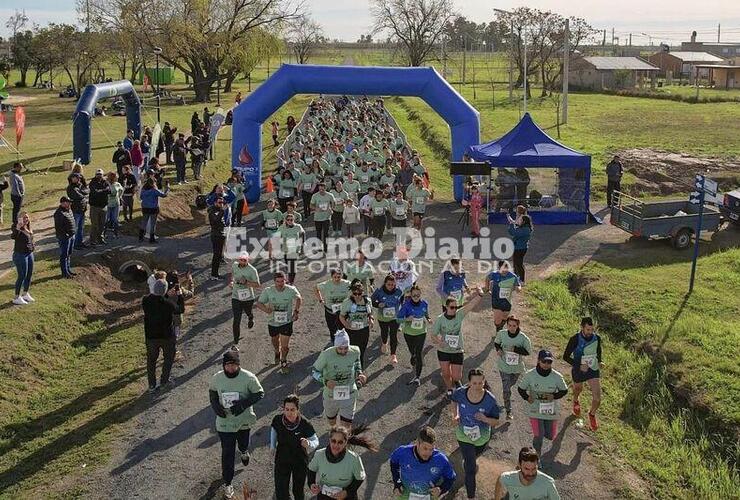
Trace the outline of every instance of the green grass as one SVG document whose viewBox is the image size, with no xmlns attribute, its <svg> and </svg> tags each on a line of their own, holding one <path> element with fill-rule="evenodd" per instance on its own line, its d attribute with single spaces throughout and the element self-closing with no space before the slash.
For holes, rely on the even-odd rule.
<svg viewBox="0 0 740 500">
<path fill-rule="evenodd" d="M 574 272 L 564 272 L 528 287 L 528 301 L 551 347 L 561 351 L 583 315 L 596 316 L 604 342 L 605 375 L 602 406 L 603 422 L 597 436 L 609 455 L 616 455 L 630 463 L 659 498 L 734 498 L 740 490 L 737 437 L 740 426 L 740 370 L 736 362 L 740 340 L 740 296 L 732 293 L 740 284 L 740 250 L 732 250 L 701 258 L 698 268 L 698 280 L 693 294 L 684 302 L 688 264 L 682 263 L 653 265 L 636 269 L 612 267 L 602 263 L 592 263 Z"/>
</svg>

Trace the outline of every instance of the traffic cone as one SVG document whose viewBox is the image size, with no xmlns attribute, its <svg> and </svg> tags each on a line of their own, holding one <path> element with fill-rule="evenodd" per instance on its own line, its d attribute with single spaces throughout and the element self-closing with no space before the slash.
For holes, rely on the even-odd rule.
<svg viewBox="0 0 740 500">
<path fill-rule="evenodd" d="M 242 215 L 249 215 L 249 206 L 247 201 L 245 198 L 242 210 Z"/>
<path fill-rule="evenodd" d="M 265 189 L 266 193 L 270 193 L 274 192 L 274 187 L 272 179 L 271 175 L 270 177 L 269 175 L 266 181 L 266 187 Z"/>
</svg>

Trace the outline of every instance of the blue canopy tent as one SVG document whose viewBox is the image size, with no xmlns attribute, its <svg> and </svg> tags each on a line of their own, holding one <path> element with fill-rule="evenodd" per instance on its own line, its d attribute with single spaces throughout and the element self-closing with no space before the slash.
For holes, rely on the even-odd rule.
<svg viewBox="0 0 740 500">
<path fill-rule="evenodd" d="M 527 112 L 519 123 L 510 131 L 500 138 L 489 143 L 471 146 L 466 154 L 474 160 L 488 163 L 492 168 L 491 182 L 497 191 L 494 202 L 489 211 L 489 223 L 506 223 L 507 210 L 519 204 L 528 206 L 533 222 L 541 224 L 577 224 L 589 222 L 589 210 L 591 157 L 562 145 L 547 135 L 532 119 Z M 530 182 L 530 170 L 535 180 L 533 189 L 527 193 Z M 534 176 L 538 169 L 550 169 L 539 176 Z M 548 171 L 552 178 L 546 178 Z"/>
</svg>

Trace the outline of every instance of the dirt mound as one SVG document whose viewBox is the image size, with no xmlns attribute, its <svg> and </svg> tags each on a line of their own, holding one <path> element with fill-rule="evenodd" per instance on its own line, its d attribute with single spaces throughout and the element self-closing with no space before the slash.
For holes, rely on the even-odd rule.
<svg viewBox="0 0 740 500">
<path fill-rule="evenodd" d="M 733 189 L 740 185 L 740 158 L 697 157 L 685 154 L 649 149 L 636 148 L 617 152 L 622 160 L 625 171 L 637 177 L 640 181 L 627 187 L 626 192 L 635 195 L 667 195 L 676 193 L 687 194 L 692 190 L 694 176 L 699 173 L 705 174 L 718 182 L 721 191 Z"/>
</svg>

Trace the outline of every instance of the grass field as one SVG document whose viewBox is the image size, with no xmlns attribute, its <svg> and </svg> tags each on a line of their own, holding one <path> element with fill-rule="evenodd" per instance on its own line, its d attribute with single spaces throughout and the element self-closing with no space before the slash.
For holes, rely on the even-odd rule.
<svg viewBox="0 0 740 500">
<path fill-rule="evenodd" d="M 740 340 L 740 296 L 726 293 L 740 285 L 740 249 L 704 257 L 699 261 L 697 286 L 690 298 L 685 298 L 687 263 L 658 264 L 632 269 L 633 262 L 593 263 L 575 271 L 564 272 L 544 281 L 534 282 L 529 290 L 528 299 L 542 328 L 551 333 L 552 346 L 561 352 L 582 315 L 593 315 L 599 323 L 599 330 L 605 342 L 604 351 L 605 369 L 602 411 L 605 416 L 598 434 L 605 449 L 629 462 L 644 478 L 658 498 L 734 498 L 740 490 L 738 431 L 740 427 L 740 406 L 736 396 L 740 391 L 740 370 L 736 362 Z M 587 390 L 581 400 L 582 405 L 589 399 Z"/>
</svg>

